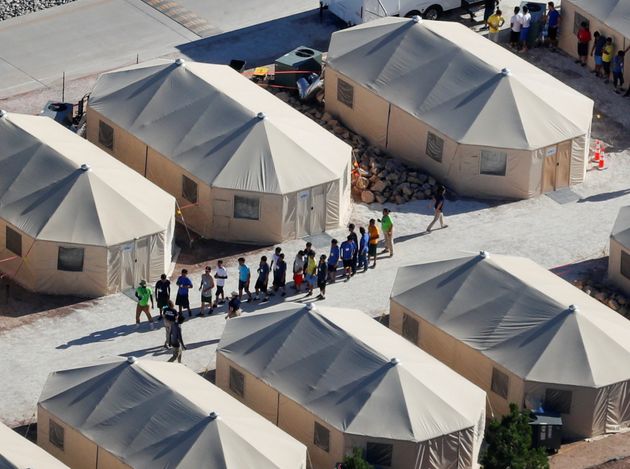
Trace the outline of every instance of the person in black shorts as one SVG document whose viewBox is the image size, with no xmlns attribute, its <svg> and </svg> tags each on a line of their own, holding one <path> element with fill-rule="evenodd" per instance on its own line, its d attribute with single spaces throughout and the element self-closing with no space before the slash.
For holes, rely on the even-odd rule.
<svg viewBox="0 0 630 469">
<path fill-rule="evenodd" d="M 318 266 L 317 277 L 317 284 L 320 291 L 319 298 L 325 299 L 325 292 L 327 283 L 328 275 L 328 268 L 326 259 L 326 255 L 321 255 Z"/>
<path fill-rule="evenodd" d="M 163 319 L 163 309 L 167 307 L 170 299 L 170 282 L 167 278 L 166 274 L 162 274 L 157 282 L 156 282 L 154 290 L 155 290 L 157 306 L 159 314 L 159 320 Z"/>
<path fill-rule="evenodd" d="M 434 207 L 434 217 L 432 221 L 428 226 L 426 230 L 427 233 L 430 233 L 434 224 L 439 220 L 441 228 L 445 228 L 449 225 L 445 225 L 443 217 L 444 197 L 446 189 L 443 185 L 439 185 L 437 189 L 435 194 L 432 199 Z"/>
<path fill-rule="evenodd" d="M 183 309 L 188 309 L 188 316 L 191 317 L 192 313 L 190 309 L 189 298 L 189 290 L 193 288 L 192 281 L 187 277 L 188 272 L 187 269 L 182 269 L 181 273 L 176 282 L 177 287 L 178 285 L 178 290 L 175 303 L 179 308 L 179 312 L 181 315 Z"/>
</svg>

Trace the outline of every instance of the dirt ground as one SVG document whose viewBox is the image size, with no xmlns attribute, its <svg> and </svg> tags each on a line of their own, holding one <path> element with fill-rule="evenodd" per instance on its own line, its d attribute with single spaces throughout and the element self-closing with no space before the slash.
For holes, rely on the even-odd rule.
<svg viewBox="0 0 630 469">
<path fill-rule="evenodd" d="M 576 469 L 581 468 L 604 469 L 625 469 L 630 468 L 630 430 L 626 432 L 574 443 L 563 445 L 558 453 L 550 458 L 550 465 L 551 469 Z"/>
</svg>

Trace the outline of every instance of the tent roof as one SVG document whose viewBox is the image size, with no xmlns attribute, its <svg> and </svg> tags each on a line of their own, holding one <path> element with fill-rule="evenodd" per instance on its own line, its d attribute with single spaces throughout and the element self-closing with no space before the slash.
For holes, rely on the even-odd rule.
<svg viewBox="0 0 630 469">
<path fill-rule="evenodd" d="M 625 36 L 626 38 L 630 38 L 630 0 L 566 0 L 588 13 L 592 15 L 597 19 L 611 28 Z"/>
<path fill-rule="evenodd" d="M 306 468 L 306 447 L 263 418 L 183 365 L 147 360 L 128 360 L 117 358 L 88 366 L 51 373 L 45 385 L 39 403 L 46 410 L 131 466 L 137 468 L 172 467 L 197 469 L 234 468 Z M 219 417 L 213 418 L 212 411 Z"/>
<path fill-rule="evenodd" d="M 0 217 L 30 236 L 40 240 L 87 245 L 110 246 L 165 230 L 174 216 L 175 205 L 174 198 L 129 168 L 87 141 L 47 117 L 6 113 L 0 121 Z M 89 165 L 88 172 L 81 169 L 83 164 Z"/>
<path fill-rule="evenodd" d="M 413 19 L 388 17 L 333 33 L 327 58 L 329 66 L 365 87 L 459 143 L 502 148 L 533 150 L 588 134 L 592 118 L 593 101 L 507 50 L 458 23 L 423 20 L 417 24 Z"/>
<path fill-rule="evenodd" d="M 621 244 L 628 249 L 630 249 L 630 205 L 621 208 L 618 215 L 612 230 L 611 234 L 611 238 L 615 240 Z"/>
<path fill-rule="evenodd" d="M 64 464 L 63 464 L 44 450 L 20 435 L 7 426 L 0 422 L 0 469 L 70 469 Z"/>
<path fill-rule="evenodd" d="M 324 307 L 307 307 L 290 303 L 271 308 L 271 312 L 246 316 L 228 322 L 218 348 L 218 352 L 339 430 L 346 433 L 408 441 L 422 441 L 476 426 L 485 408 L 485 393 L 438 361 L 359 311 Z"/>
<path fill-rule="evenodd" d="M 227 66 L 201 63 L 158 60 L 101 75 L 90 97 L 89 106 L 101 115 L 132 134 L 212 187 L 264 193 L 285 194 L 339 179 L 351 159 L 351 147 L 268 92 Z M 258 118 L 260 112 L 266 118 Z"/>
<path fill-rule="evenodd" d="M 458 340 L 477 350 L 523 379 L 529 381 L 591 387 L 599 387 L 630 379 L 630 323 L 624 318 L 554 274 L 527 258 L 493 255 L 487 258 L 480 256 L 457 258 L 399 268 L 392 292 L 392 301 L 401 305 Z M 576 311 L 571 310 L 571 305 L 578 306 Z"/>
</svg>

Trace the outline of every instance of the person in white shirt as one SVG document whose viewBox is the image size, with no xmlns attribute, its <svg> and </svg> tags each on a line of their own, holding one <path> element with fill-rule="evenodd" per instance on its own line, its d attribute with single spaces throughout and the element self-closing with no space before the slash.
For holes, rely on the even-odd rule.
<svg viewBox="0 0 630 469">
<path fill-rule="evenodd" d="M 510 45 L 513 49 L 517 47 L 519 41 L 521 28 L 522 15 L 520 12 L 520 7 L 516 6 L 514 9 L 514 14 L 510 20 L 511 29 L 510 40 Z"/>
<path fill-rule="evenodd" d="M 528 51 L 528 45 L 527 43 L 532 19 L 531 15 L 528 10 L 527 6 L 523 6 L 522 11 L 523 13 L 521 22 L 520 39 L 522 47 L 520 51 L 524 53 Z"/>
<path fill-rule="evenodd" d="M 225 302 L 224 288 L 226 280 L 228 277 L 227 270 L 223 266 L 223 261 L 219 260 L 217 264 L 217 268 L 214 277 L 216 280 L 216 293 L 214 307 Z M 218 298 L 221 297 L 221 300 Z"/>
</svg>

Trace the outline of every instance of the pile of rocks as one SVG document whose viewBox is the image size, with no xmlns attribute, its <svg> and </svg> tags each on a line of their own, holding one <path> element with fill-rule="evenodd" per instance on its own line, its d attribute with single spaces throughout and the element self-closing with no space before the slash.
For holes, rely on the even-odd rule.
<svg viewBox="0 0 630 469">
<path fill-rule="evenodd" d="M 414 200 L 430 199 L 434 193 L 438 183 L 433 177 L 418 169 L 393 158 L 380 148 L 370 144 L 362 137 L 349 130 L 325 111 L 321 103 L 317 101 L 307 104 L 301 102 L 296 98 L 283 91 L 271 90 L 276 96 L 310 118 L 353 147 L 354 151 L 354 158 L 357 165 L 352 178 L 352 192 L 354 198 L 368 204 L 375 202 L 381 204 L 388 203 L 401 204 Z"/>
<path fill-rule="evenodd" d="M 72 2 L 73 0 L 0 0 L 0 21 L 20 16 L 37 11 Z"/>
<path fill-rule="evenodd" d="M 628 297 L 621 293 L 612 289 L 604 284 L 592 279 L 582 279 L 572 282 L 575 286 L 610 308 L 627 318 L 630 319 L 630 300 Z"/>
</svg>

